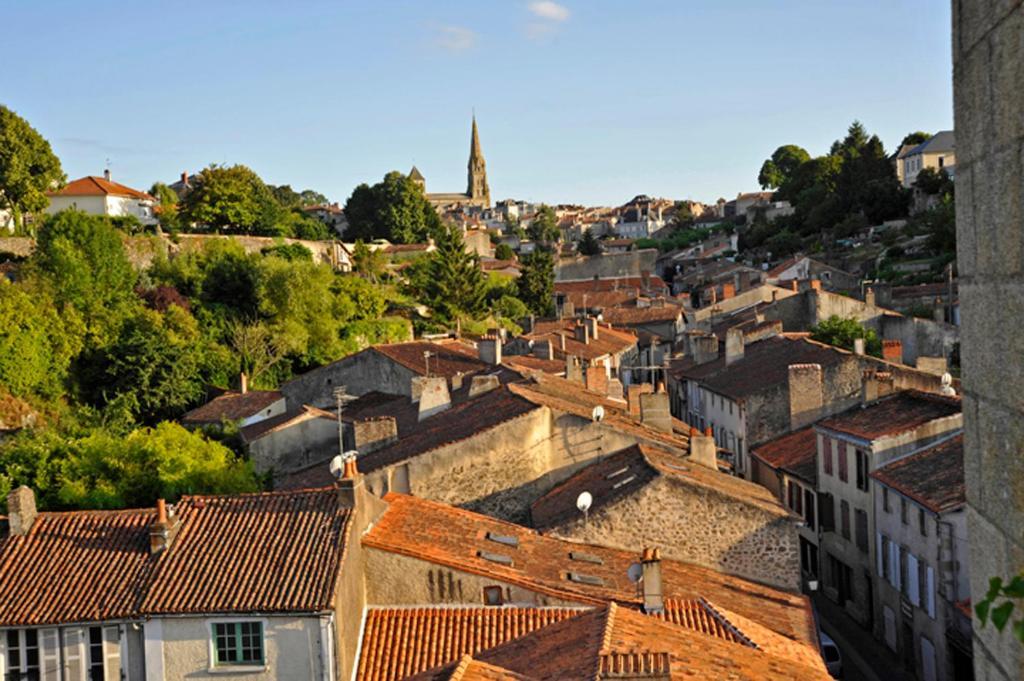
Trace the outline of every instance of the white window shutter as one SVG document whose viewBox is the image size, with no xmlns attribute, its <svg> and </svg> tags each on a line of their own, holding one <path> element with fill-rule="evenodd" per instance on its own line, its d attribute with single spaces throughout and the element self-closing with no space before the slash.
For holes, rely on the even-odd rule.
<svg viewBox="0 0 1024 681">
<path fill-rule="evenodd" d="M 907 553 L 907 563 L 908 593 L 909 599 L 914 606 L 921 606 L 919 580 L 920 575 L 919 571 L 918 562 L 916 558 L 913 554 Z"/>
<path fill-rule="evenodd" d="M 63 630 L 64 650 L 64 672 L 63 677 L 64 681 L 86 681 L 88 666 L 86 644 L 87 634 L 85 629 L 78 627 L 72 627 Z"/>
<path fill-rule="evenodd" d="M 120 633 L 118 626 L 103 626 L 102 639 L 104 666 L 104 681 L 121 681 L 121 656 Z"/>
<path fill-rule="evenodd" d="M 928 565 L 926 572 L 926 607 L 928 615 L 933 619 L 935 618 L 935 599 L 934 576 L 934 572 L 932 567 Z"/>
<path fill-rule="evenodd" d="M 60 656 L 60 645 L 58 629 L 43 629 L 38 632 L 40 675 L 41 681 L 61 681 Z"/>
<path fill-rule="evenodd" d="M 876 553 L 877 573 L 880 578 L 884 578 L 883 543 L 882 535 L 879 531 L 876 535 Z"/>
<path fill-rule="evenodd" d="M 0 632 L 0 678 L 6 678 L 5 674 L 7 673 L 6 640 L 6 635 Z"/>
</svg>

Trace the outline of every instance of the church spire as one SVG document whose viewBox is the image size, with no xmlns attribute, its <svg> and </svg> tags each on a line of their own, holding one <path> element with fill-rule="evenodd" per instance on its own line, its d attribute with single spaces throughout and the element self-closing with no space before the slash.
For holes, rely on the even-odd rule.
<svg viewBox="0 0 1024 681">
<path fill-rule="evenodd" d="M 471 147 L 468 165 L 468 182 L 467 195 L 473 203 L 486 207 L 490 207 L 490 197 L 486 174 L 486 167 L 480 143 L 477 125 L 474 112 L 472 120 Z"/>
</svg>

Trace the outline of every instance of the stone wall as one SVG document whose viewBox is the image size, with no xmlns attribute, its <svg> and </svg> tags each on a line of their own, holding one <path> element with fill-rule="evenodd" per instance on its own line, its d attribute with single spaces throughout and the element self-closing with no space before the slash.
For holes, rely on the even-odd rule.
<svg viewBox="0 0 1024 681">
<path fill-rule="evenodd" d="M 249 444 L 249 457 L 258 473 L 271 471 L 281 474 L 303 469 L 320 462 L 326 462 L 339 453 L 338 436 L 338 427 L 336 422 L 326 418 L 312 417 L 265 435 Z"/>
<path fill-rule="evenodd" d="M 573 281 L 600 278 L 638 277 L 645 271 L 654 274 L 658 252 L 655 248 L 619 253 L 611 253 L 588 257 L 584 256 L 561 260 L 555 264 L 555 281 Z"/>
<path fill-rule="evenodd" d="M 800 586 L 800 552 L 795 522 L 781 506 L 774 512 L 740 501 L 709 488 L 684 483 L 659 476 L 637 491 L 599 509 L 586 519 L 575 519 L 551 530 L 549 534 L 580 542 L 598 544 L 634 551 L 650 546 L 660 547 L 664 557 L 696 564 L 780 588 L 794 590 Z"/>
<path fill-rule="evenodd" d="M 336 406 L 332 390 L 343 384 L 349 394 L 358 396 L 373 391 L 405 395 L 411 395 L 411 382 L 415 374 L 410 370 L 394 362 L 372 349 L 367 349 L 301 375 L 282 385 L 280 389 L 286 398 L 289 409 L 299 409 L 304 403 L 326 409 Z"/>
<path fill-rule="evenodd" d="M 1024 115 L 1024 7 L 1019 0 L 1003 2 L 953 2 L 953 47 L 955 126 L 957 131 L 957 243 L 963 343 L 961 353 L 964 383 L 965 463 L 971 555 L 972 596 L 975 602 L 984 597 L 990 577 L 1016 575 L 1024 566 L 1024 380 L 1024 234 Z M 990 625 L 982 629 L 977 623 L 974 629 L 975 668 L 978 680 L 1024 678 L 1024 647 L 1008 630 L 1000 634 Z"/>
</svg>

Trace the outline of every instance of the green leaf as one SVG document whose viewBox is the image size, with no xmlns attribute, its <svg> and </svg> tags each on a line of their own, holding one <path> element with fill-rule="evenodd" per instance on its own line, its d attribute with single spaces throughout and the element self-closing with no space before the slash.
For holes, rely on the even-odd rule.
<svg viewBox="0 0 1024 681">
<path fill-rule="evenodd" d="M 1008 585 L 1003 588 L 1003 592 L 1006 597 L 1013 598 L 1024 598 L 1024 576 L 1015 575 Z"/>
<path fill-rule="evenodd" d="M 1013 625 L 1013 632 L 1015 636 L 1019 641 L 1024 642 L 1024 620 L 1016 620 Z"/>
<path fill-rule="evenodd" d="M 1005 627 L 1014 609 L 1014 603 L 1010 601 L 1007 601 L 992 610 L 991 615 L 993 623 L 999 631 L 1002 631 Z"/>
<path fill-rule="evenodd" d="M 986 624 L 991 604 L 991 600 L 986 599 L 976 604 L 975 609 L 976 614 L 982 626 Z"/>
<path fill-rule="evenodd" d="M 992 577 L 989 581 L 989 588 L 985 598 L 986 600 L 991 601 L 997 597 L 1002 587 L 1002 579 L 999 577 Z"/>
</svg>

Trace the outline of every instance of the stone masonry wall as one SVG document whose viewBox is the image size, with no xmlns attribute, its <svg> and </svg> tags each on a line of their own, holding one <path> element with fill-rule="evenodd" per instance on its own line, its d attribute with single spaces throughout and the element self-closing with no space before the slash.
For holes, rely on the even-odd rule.
<svg viewBox="0 0 1024 681">
<path fill-rule="evenodd" d="M 697 564 L 755 581 L 794 591 L 800 586 L 800 564 L 799 541 L 794 521 L 780 508 L 775 514 L 710 490 L 658 477 L 638 491 L 597 510 L 585 522 L 582 517 L 552 530 L 549 534 L 586 543 L 600 544 L 639 552 L 644 546 L 660 547 L 664 557 Z"/>
<path fill-rule="evenodd" d="M 956 195 L 958 265 L 962 323 L 962 369 L 964 393 L 965 463 L 971 555 L 971 590 L 975 603 L 986 594 L 989 577 L 1016 575 L 1024 566 L 1024 369 L 1024 123 L 1024 8 L 1020 0 L 953 0 L 953 50 L 955 122 L 957 141 Z M 976 677 L 980 681 L 1024 678 L 1024 647 L 1008 629 L 1000 635 L 991 624 L 984 628 L 974 621 L 974 653 Z"/>
</svg>

